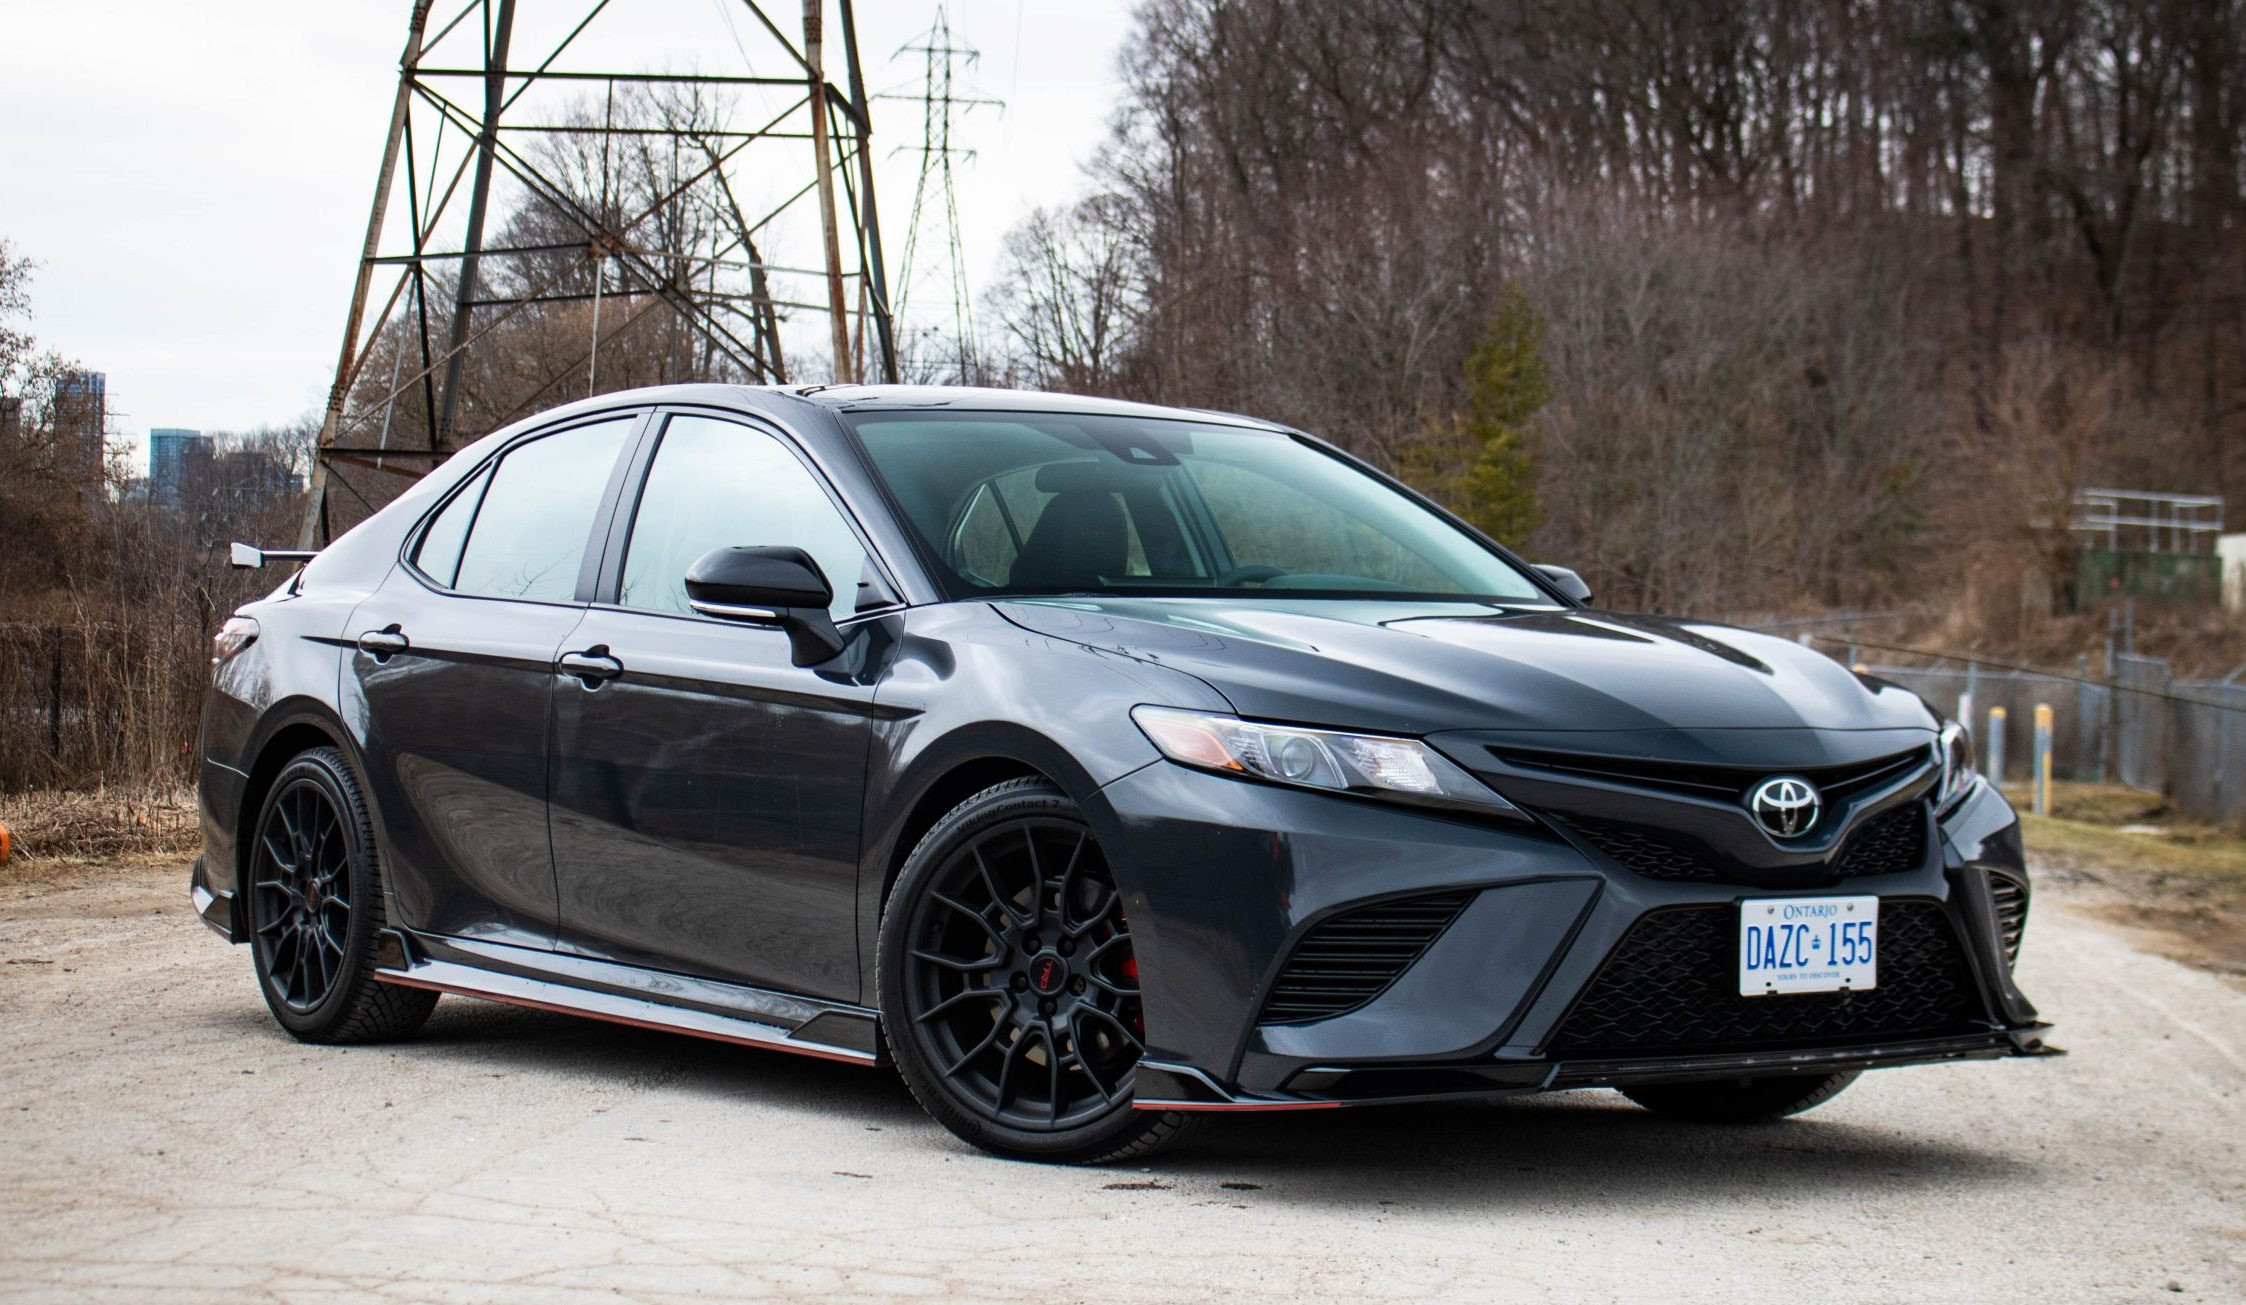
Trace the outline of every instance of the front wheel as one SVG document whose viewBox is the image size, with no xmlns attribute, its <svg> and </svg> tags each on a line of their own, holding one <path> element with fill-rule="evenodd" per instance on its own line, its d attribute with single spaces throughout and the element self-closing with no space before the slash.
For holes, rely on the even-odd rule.
<svg viewBox="0 0 2246 1305">
<path fill-rule="evenodd" d="M 1727 1124 L 1770 1122 L 1807 1111 L 1831 1099 L 1858 1078 L 1857 1071 L 1818 1075 L 1789 1075 L 1640 1085 L 1621 1089 L 1626 1097 L 1642 1107 L 1666 1117 L 1695 1122 Z"/>
<path fill-rule="evenodd" d="M 986 789 L 947 814 L 913 850 L 886 905 L 878 941 L 876 987 L 890 1049 L 908 1086 L 931 1115 L 962 1139 L 1001 1156 L 1068 1163 L 1099 1163 L 1149 1154 L 1182 1134 L 1188 1118 L 1176 1113 L 1133 1110 L 1131 1084 L 1145 1041 L 1136 962 L 1121 899 L 1101 850 L 1074 804 L 1049 783 L 1025 777 Z"/>
</svg>

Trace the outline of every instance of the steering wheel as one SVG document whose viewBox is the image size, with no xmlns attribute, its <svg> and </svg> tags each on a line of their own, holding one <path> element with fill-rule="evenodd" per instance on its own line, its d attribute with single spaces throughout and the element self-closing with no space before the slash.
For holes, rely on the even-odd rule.
<svg viewBox="0 0 2246 1305">
<path fill-rule="evenodd" d="M 1237 567 L 1218 577 L 1212 582 L 1215 588 L 1228 588 L 1250 583 L 1265 582 L 1288 574 L 1283 568 L 1269 565 L 1252 564 Z"/>
</svg>

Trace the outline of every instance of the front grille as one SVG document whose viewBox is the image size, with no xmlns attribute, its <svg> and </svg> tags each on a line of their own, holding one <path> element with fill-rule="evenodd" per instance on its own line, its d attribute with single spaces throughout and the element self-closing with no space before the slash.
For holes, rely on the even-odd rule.
<svg viewBox="0 0 2246 1305">
<path fill-rule="evenodd" d="M 1915 802 L 1874 817 L 1851 835 L 1832 865 L 1835 877 L 1846 878 L 1903 872 L 1919 868 L 1928 859 L 1924 803 Z"/>
<path fill-rule="evenodd" d="M 1990 874 L 1989 881 L 2008 966 L 2016 963 L 2022 942 L 2028 906 L 2028 891 L 2025 884 L 2001 874 Z"/>
<path fill-rule="evenodd" d="M 1471 900 L 1472 893 L 1460 892 L 1399 899 L 1345 913 L 1315 927 L 1296 947 L 1274 984 L 1258 1022 L 1262 1024 L 1293 1024 L 1332 1017 L 1365 1005 L 1385 989 L 1425 951 Z"/>
<path fill-rule="evenodd" d="M 1886 901 L 1880 910 L 1878 986 L 1868 991 L 1744 997 L 1737 992 L 1737 908 L 1727 904 L 1658 909 L 1641 918 L 1605 962 L 1550 1040 L 1551 1055 L 1572 1059 L 1772 1049 L 1971 1032 L 1986 1013 L 1951 923 L 1939 904 L 1926 901 Z"/>
<path fill-rule="evenodd" d="M 1710 882 L 1739 877 L 1704 853 L 1649 829 L 1585 816 L 1542 813 L 1627 870 L 1655 879 Z M 1833 879 L 1902 872 L 1919 868 L 1927 857 L 1924 803 L 1913 803 L 1878 815 L 1852 834 L 1823 870 Z"/>
<path fill-rule="evenodd" d="M 1491 754 L 1511 766 L 1725 801 L 1743 800 L 1751 786 L 1775 774 L 1797 774 L 1807 779 L 1831 802 L 1879 788 L 1934 763 L 1931 751 L 1920 748 L 1844 765 L 1787 770 L 1782 768 L 1709 765 L 1491 747 Z"/>
<path fill-rule="evenodd" d="M 1656 834 L 1631 826 L 1584 816 L 1567 816 L 1549 812 L 1544 814 L 1623 867 L 1647 877 L 1670 880 L 1713 881 L 1723 877 L 1716 864 L 1698 852 Z"/>
</svg>

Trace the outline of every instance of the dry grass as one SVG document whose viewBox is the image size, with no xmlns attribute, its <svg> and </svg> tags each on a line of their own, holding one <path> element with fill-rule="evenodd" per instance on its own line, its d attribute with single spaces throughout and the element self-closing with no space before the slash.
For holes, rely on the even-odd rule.
<svg viewBox="0 0 2246 1305">
<path fill-rule="evenodd" d="M 2007 793 L 2021 809 L 2025 841 L 2031 860 L 2069 882 L 2081 886 L 2099 914 L 2147 932 L 2160 950 L 2181 959 L 2229 974 L 2246 974 L 2246 841 L 2236 831 L 2172 822 L 2159 796 L 2115 785 L 2054 784 L 2051 816 L 2029 815 L 2026 789 L 2008 787 Z"/>
<path fill-rule="evenodd" d="M 0 797 L 0 821 L 9 828 L 13 843 L 12 862 L 28 868 L 46 863 L 116 859 L 134 856 L 192 854 L 198 844 L 198 825 L 193 793 L 182 787 L 109 787 L 85 791 L 34 791 Z"/>
</svg>

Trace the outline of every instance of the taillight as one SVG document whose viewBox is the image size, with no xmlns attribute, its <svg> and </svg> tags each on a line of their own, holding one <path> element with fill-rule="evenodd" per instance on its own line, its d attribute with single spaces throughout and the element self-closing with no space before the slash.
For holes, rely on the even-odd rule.
<svg viewBox="0 0 2246 1305">
<path fill-rule="evenodd" d="M 215 669 L 222 666 L 250 646 L 260 634 L 260 627 L 253 618 L 237 615 L 229 618 L 213 637 L 213 651 L 212 664 Z"/>
</svg>

